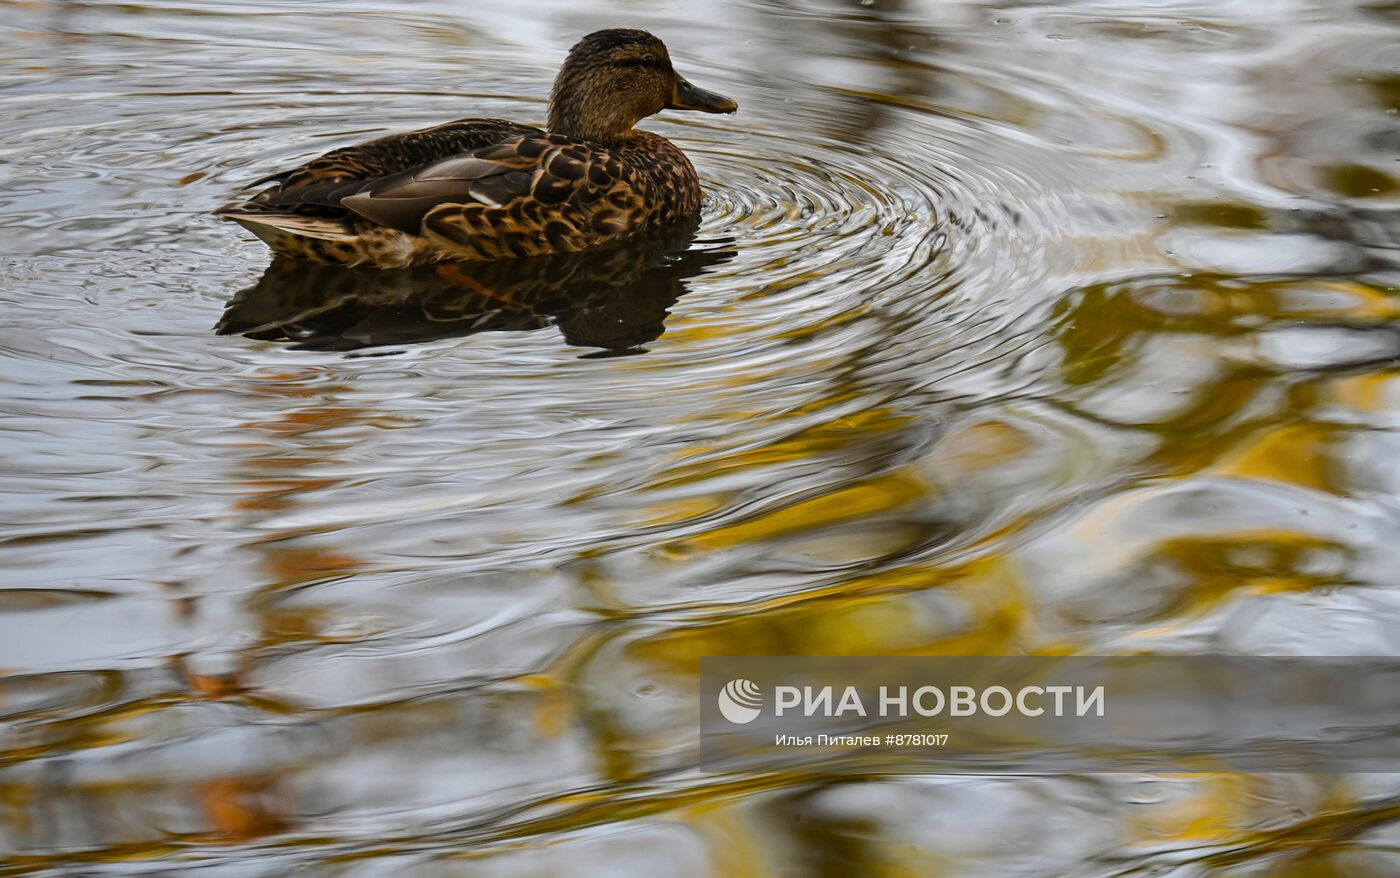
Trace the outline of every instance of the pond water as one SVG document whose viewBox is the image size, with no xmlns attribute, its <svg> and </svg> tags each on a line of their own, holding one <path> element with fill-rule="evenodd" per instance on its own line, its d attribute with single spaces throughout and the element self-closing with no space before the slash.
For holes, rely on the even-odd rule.
<svg viewBox="0 0 1400 878">
<path fill-rule="evenodd" d="M 688 0 L 681 2 L 390 0 L 0 0 L 0 504 L 0 874 L 282 876 L 1259 876 L 1400 875 L 1400 779 L 1384 775 L 897 777 L 778 770 L 719 776 L 695 769 L 698 659 L 703 655 L 1124 653 L 1393 654 L 1400 652 L 1400 220 L 1400 4 L 1375 0 L 1021 3 L 962 0 Z M 207 213 L 247 182 L 348 142 L 471 115 L 539 121 L 558 60 L 578 35 L 607 26 L 642 26 L 665 38 L 683 74 L 740 102 L 737 117 L 663 115 L 645 124 L 688 150 L 708 190 L 701 226 L 575 276 L 527 275 L 508 309 L 473 299 L 476 277 L 398 275 L 363 283 L 271 260 L 261 243 Z"/>
</svg>

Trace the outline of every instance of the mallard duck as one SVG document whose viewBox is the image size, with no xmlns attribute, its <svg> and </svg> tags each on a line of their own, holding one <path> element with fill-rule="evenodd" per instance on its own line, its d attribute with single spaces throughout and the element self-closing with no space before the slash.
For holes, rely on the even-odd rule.
<svg viewBox="0 0 1400 878">
<path fill-rule="evenodd" d="M 266 177 L 252 185 L 276 184 L 250 199 L 223 206 L 215 214 L 246 226 L 280 255 L 330 264 L 398 268 L 449 260 L 491 261 L 582 250 L 618 240 L 640 231 L 694 215 L 702 202 L 698 176 L 683 151 L 662 136 L 633 128 L 637 122 L 666 108 L 730 114 L 738 108 L 733 100 L 693 86 L 673 69 L 665 44 L 643 30 L 613 29 L 588 34 L 572 48 L 556 78 L 550 100 L 547 131 L 500 119 L 467 119 L 335 150 L 292 170 Z"/>
</svg>

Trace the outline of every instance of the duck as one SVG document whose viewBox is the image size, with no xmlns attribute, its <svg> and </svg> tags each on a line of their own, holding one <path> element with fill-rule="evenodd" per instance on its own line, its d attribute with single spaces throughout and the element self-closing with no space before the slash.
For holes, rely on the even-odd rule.
<svg viewBox="0 0 1400 878">
<path fill-rule="evenodd" d="M 697 216 L 703 195 L 694 166 L 679 147 L 660 135 L 633 127 L 642 120 L 666 109 L 728 114 L 738 110 L 736 101 L 693 85 L 675 70 L 664 42 L 640 29 L 609 29 L 587 34 L 570 49 L 552 86 L 545 129 L 498 118 L 469 118 L 336 149 L 298 167 L 259 179 L 252 186 L 271 185 L 252 197 L 219 207 L 214 215 L 243 226 L 267 244 L 277 256 L 345 267 L 406 268 L 446 261 L 498 261 L 580 251 L 625 240 L 637 233 Z"/>
</svg>

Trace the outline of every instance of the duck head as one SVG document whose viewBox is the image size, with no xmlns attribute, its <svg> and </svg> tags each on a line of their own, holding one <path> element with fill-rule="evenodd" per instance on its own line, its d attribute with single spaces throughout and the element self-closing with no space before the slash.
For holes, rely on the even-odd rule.
<svg viewBox="0 0 1400 878">
<path fill-rule="evenodd" d="M 549 110 L 549 131 L 606 144 L 620 142 L 638 121 L 666 109 L 689 110 L 712 113 L 733 113 L 737 108 L 736 101 L 692 85 L 674 70 L 666 46 L 649 32 L 631 29 L 601 30 L 584 37 L 571 50 L 554 83 Z"/>
</svg>

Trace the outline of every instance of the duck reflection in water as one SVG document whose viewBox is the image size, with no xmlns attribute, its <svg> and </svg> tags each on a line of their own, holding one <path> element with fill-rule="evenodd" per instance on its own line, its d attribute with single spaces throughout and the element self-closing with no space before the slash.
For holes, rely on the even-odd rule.
<svg viewBox="0 0 1400 878">
<path fill-rule="evenodd" d="M 618 244 L 589 251 L 496 262 L 455 262 L 401 270 L 349 269 L 277 257 L 256 284 L 234 295 L 216 329 L 221 334 L 241 334 L 254 339 L 292 341 L 298 349 L 349 350 L 465 336 L 490 331 L 529 331 L 557 325 L 569 345 L 602 349 L 589 356 L 633 354 L 663 334 L 670 307 L 687 292 L 687 281 L 736 254 L 724 241 L 712 241 L 693 248 L 697 224 L 692 221 L 632 237 Z"/>
</svg>

